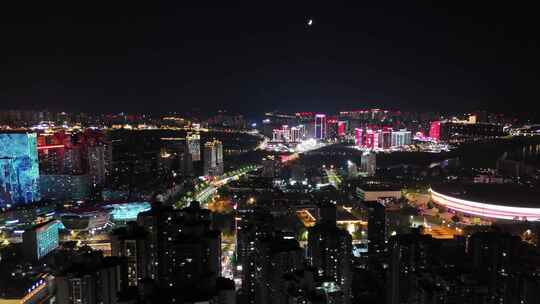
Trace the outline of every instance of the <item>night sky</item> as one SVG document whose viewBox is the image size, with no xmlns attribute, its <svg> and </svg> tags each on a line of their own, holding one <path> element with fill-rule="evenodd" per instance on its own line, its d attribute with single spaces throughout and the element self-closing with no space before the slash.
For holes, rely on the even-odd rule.
<svg viewBox="0 0 540 304">
<path fill-rule="evenodd" d="M 271 110 L 292 111 L 336 111 L 377 106 L 391 109 L 463 111 L 479 109 L 494 111 L 539 109 L 539 40 L 536 10 L 531 6 L 509 6 L 522 2 L 496 2 L 463 1 L 463 5 L 442 1 L 431 3 L 423 1 L 353 1 L 366 5 L 362 7 L 336 5 L 334 1 L 324 1 L 324 6 L 314 1 L 266 1 L 266 5 L 231 8 L 188 8 L 179 6 L 183 1 L 103 1 L 76 1 L 66 2 L 44 1 L 36 7 L 33 1 L 10 1 L 18 4 L 0 6 L 0 53 L 2 61 L 0 68 L 0 108 L 13 108 L 105 112 L 152 112 L 223 109 L 248 113 Z M 313 26 L 307 27 L 308 18 L 313 18 Z"/>
</svg>

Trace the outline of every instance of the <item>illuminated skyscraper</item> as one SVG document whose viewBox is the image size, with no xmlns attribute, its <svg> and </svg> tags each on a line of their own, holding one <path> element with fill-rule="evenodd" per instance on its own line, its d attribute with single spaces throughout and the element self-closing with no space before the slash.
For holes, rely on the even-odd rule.
<svg viewBox="0 0 540 304">
<path fill-rule="evenodd" d="M 338 121 L 338 136 L 341 137 L 346 135 L 348 130 L 348 121 Z"/>
<path fill-rule="evenodd" d="M 441 127 L 441 122 L 439 121 L 433 121 L 431 124 L 429 132 L 429 137 L 435 140 L 439 140 L 440 139 Z"/>
<path fill-rule="evenodd" d="M 318 139 L 325 139 L 327 131 L 326 116 L 325 114 L 316 114 L 315 117 L 315 138 Z"/>
<path fill-rule="evenodd" d="M 52 220 L 38 225 L 25 231 L 23 235 L 23 246 L 25 255 L 29 261 L 37 261 L 58 247 L 59 243 L 59 235 L 58 231 L 61 226 L 60 222 L 56 220 Z"/>
<path fill-rule="evenodd" d="M 330 283 L 337 284 L 342 296 L 342 300 L 338 303 L 350 303 L 351 295 L 352 273 L 352 236 L 346 231 L 341 229 L 336 226 L 336 206 L 330 203 L 324 203 L 319 207 L 320 221 L 314 226 L 309 228 L 308 237 L 308 246 L 307 255 L 309 264 L 316 269 L 319 275 Z"/>
<path fill-rule="evenodd" d="M 369 176 L 371 176 L 375 175 L 376 167 L 376 154 L 373 152 L 367 151 L 362 154 L 361 159 L 361 171 L 365 173 Z"/>
<path fill-rule="evenodd" d="M 379 254 L 385 251 L 386 232 L 386 220 L 385 207 L 381 203 L 374 201 L 364 202 L 363 203 L 368 212 L 368 252 L 371 254 Z"/>
<path fill-rule="evenodd" d="M 400 129 L 402 130 L 392 132 L 392 146 L 394 147 L 398 147 L 406 145 L 410 145 L 412 142 L 412 135 L 411 131 L 407 131 L 406 129 Z"/>
<path fill-rule="evenodd" d="M 169 206 L 162 206 L 158 204 L 154 204 L 151 210 L 138 214 L 137 221 L 146 233 L 144 240 L 147 245 L 140 254 L 144 254 L 144 259 L 146 270 L 137 270 L 142 274 L 154 279 L 161 288 L 179 288 L 179 290 L 193 290 L 207 286 L 216 280 L 221 273 L 221 233 L 211 228 L 211 214 L 209 210 L 200 208 L 199 202 L 192 202 L 189 207 L 181 209 L 174 209 Z"/>
<path fill-rule="evenodd" d="M 193 157 L 191 157 L 193 161 L 201 161 L 200 136 L 198 133 L 188 133 L 186 138 L 186 142 L 188 147 L 188 151 L 191 155 Z"/>
<path fill-rule="evenodd" d="M 223 147 L 221 142 L 217 140 L 213 140 L 205 143 L 204 147 L 203 156 L 203 175 L 208 176 L 217 176 L 223 174 Z"/>
<path fill-rule="evenodd" d="M 374 130 L 370 128 L 369 128 L 365 130 L 364 142 L 363 146 L 368 148 L 373 149 L 378 146 L 378 141 L 379 137 L 377 136 L 376 135 Z"/>
<path fill-rule="evenodd" d="M 296 142 L 300 141 L 301 136 L 300 132 L 300 128 L 298 127 L 292 127 L 290 130 L 290 141 L 292 142 Z"/>
<path fill-rule="evenodd" d="M 9 204 L 23 204 L 33 202 L 40 199 L 39 184 L 39 170 L 36 137 L 36 133 L 0 133 L 0 206 L 5 206 Z"/>
<path fill-rule="evenodd" d="M 364 145 L 364 130 L 360 128 L 355 128 L 355 145 L 361 147 Z"/>
<path fill-rule="evenodd" d="M 203 157 L 203 175 L 207 176 L 211 175 L 212 169 L 216 167 L 216 158 L 215 147 L 213 143 L 212 142 L 208 142 L 204 144 Z"/>
<path fill-rule="evenodd" d="M 93 146 L 88 146 L 88 173 L 94 186 L 101 184 L 105 182 L 106 174 L 106 150 L 105 146 L 101 145 L 97 145 Z"/>
<path fill-rule="evenodd" d="M 378 140 L 378 144 L 375 146 L 376 148 L 387 149 L 391 147 L 392 139 L 392 129 L 388 127 L 384 127 L 384 128 L 377 130 Z"/>
</svg>

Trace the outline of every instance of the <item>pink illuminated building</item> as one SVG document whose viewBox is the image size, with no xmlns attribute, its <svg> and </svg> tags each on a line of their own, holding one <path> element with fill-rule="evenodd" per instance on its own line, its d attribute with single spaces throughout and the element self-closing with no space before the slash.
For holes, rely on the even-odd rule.
<svg viewBox="0 0 540 304">
<path fill-rule="evenodd" d="M 340 136 L 341 137 L 346 135 L 346 122 L 344 121 L 338 121 L 338 136 Z"/>
<path fill-rule="evenodd" d="M 363 129 L 359 128 L 355 128 L 355 145 L 360 147 L 364 145 L 364 136 Z"/>
<path fill-rule="evenodd" d="M 440 134 L 441 122 L 439 121 L 433 121 L 431 124 L 429 132 L 429 137 L 433 139 L 438 140 L 440 139 Z"/>
<path fill-rule="evenodd" d="M 324 114 L 316 114 L 315 117 L 315 138 L 318 139 L 326 139 L 327 127 L 326 115 Z"/>
<path fill-rule="evenodd" d="M 392 129 L 389 127 L 384 127 L 380 128 L 376 126 L 371 127 L 367 127 L 366 129 L 359 128 L 355 128 L 355 142 L 356 146 L 364 148 L 373 149 L 389 149 L 392 145 Z"/>
</svg>

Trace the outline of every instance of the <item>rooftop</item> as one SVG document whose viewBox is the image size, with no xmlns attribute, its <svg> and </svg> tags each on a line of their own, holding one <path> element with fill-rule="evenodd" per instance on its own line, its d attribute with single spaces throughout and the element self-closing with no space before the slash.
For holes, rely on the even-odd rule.
<svg viewBox="0 0 540 304">
<path fill-rule="evenodd" d="M 531 208 L 540 208 L 540 187 L 535 187 L 526 185 L 514 184 L 491 184 L 469 183 L 465 184 L 457 183 L 446 183 L 442 184 L 432 185 L 432 190 L 442 194 L 456 198 L 482 203 L 497 205 Z"/>
</svg>

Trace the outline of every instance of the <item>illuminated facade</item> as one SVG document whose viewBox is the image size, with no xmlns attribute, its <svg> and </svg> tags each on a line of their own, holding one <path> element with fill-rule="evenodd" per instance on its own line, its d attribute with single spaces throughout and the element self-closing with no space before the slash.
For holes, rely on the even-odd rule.
<svg viewBox="0 0 540 304">
<path fill-rule="evenodd" d="M 412 134 L 411 132 L 404 129 L 401 130 L 392 132 L 392 141 L 391 145 L 394 147 L 398 147 L 407 145 L 411 145 L 412 141 Z"/>
<path fill-rule="evenodd" d="M 379 138 L 377 147 L 379 148 L 386 149 L 390 148 L 392 144 L 392 129 L 388 127 L 384 127 L 384 128 L 377 131 L 377 134 Z"/>
<path fill-rule="evenodd" d="M 355 128 L 355 145 L 360 147 L 361 146 L 363 145 L 364 139 L 364 130 L 360 128 Z"/>
<path fill-rule="evenodd" d="M 431 124 L 429 132 L 429 137 L 435 140 L 439 140 L 440 139 L 441 123 L 440 121 L 432 121 Z"/>
<path fill-rule="evenodd" d="M 61 200 L 84 200 L 88 198 L 90 193 L 90 177 L 87 175 L 40 175 L 40 190 L 42 199 Z"/>
<path fill-rule="evenodd" d="M 402 130 L 395 132 L 392 131 L 392 128 L 388 127 L 383 127 L 373 126 L 375 127 L 359 128 L 355 128 L 355 145 L 362 148 L 371 149 L 388 149 L 394 146 L 406 145 L 411 144 L 412 136 L 410 131 Z"/>
<path fill-rule="evenodd" d="M 0 207 L 15 204 L 25 204 L 40 200 L 39 183 L 39 170 L 36 137 L 36 133 L 2 133 L 0 136 Z"/>
<path fill-rule="evenodd" d="M 106 208 L 110 208 L 111 219 L 115 221 L 135 221 L 139 213 L 150 210 L 151 206 L 149 202 L 130 202 L 132 203 L 114 204 L 105 206 Z"/>
<path fill-rule="evenodd" d="M 187 148 L 188 146 L 188 151 L 191 155 L 192 159 L 192 161 L 200 161 L 201 159 L 200 139 L 200 135 L 197 133 L 188 133 L 186 138 Z"/>
<path fill-rule="evenodd" d="M 208 176 L 218 176 L 223 174 L 223 147 L 221 142 L 217 140 L 213 140 L 205 143 L 204 147 L 203 156 L 203 175 Z"/>
<path fill-rule="evenodd" d="M 375 175 L 376 169 L 376 155 L 374 152 L 366 151 L 362 154 L 361 159 L 361 171 L 363 172 L 369 176 L 371 176 Z"/>
<path fill-rule="evenodd" d="M 300 142 L 305 136 L 305 125 L 299 125 L 291 127 L 287 125 L 282 125 L 280 129 L 272 129 L 272 141 L 277 142 Z"/>
<path fill-rule="evenodd" d="M 341 137 L 346 135 L 348 128 L 348 121 L 338 121 L 338 136 Z"/>
<path fill-rule="evenodd" d="M 325 139 L 326 137 L 327 130 L 326 115 L 324 114 L 316 114 L 315 117 L 315 138 L 318 139 Z"/>
<path fill-rule="evenodd" d="M 59 235 L 58 230 L 62 227 L 60 222 L 56 220 L 51 220 L 51 221 L 42 223 L 32 228 L 25 231 L 23 235 L 23 245 L 25 254 L 30 261 L 37 261 L 58 247 L 59 243 Z"/>
<path fill-rule="evenodd" d="M 492 204 L 462 199 L 443 194 L 432 189 L 430 189 L 432 199 L 435 203 L 456 211 L 466 214 L 489 218 L 509 220 L 532 221 L 536 221 L 540 220 L 540 208 L 535 208 L 517 207 L 506 205 Z"/>
</svg>

